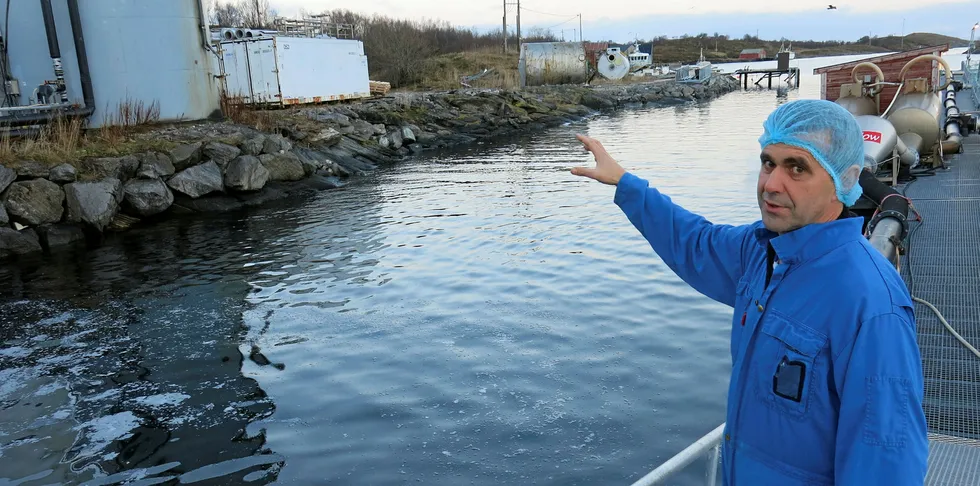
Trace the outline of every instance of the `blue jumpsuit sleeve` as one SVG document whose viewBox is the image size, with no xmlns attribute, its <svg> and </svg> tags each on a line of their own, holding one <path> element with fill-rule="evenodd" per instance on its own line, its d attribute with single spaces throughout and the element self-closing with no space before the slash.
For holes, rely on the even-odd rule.
<svg viewBox="0 0 980 486">
<path fill-rule="evenodd" d="M 752 226 L 735 226 L 712 224 L 701 216 L 694 214 L 675 204 L 646 181 L 630 173 L 625 173 L 617 185 L 614 201 L 669 268 L 694 289 L 712 299 L 730 306 L 735 306 L 736 288 L 743 271 L 742 250 L 747 236 L 751 235 Z"/>
<path fill-rule="evenodd" d="M 910 310 L 902 308 L 896 312 L 872 318 L 862 323 L 852 344 L 842 349 L 833 363 L 836 389 L 840 400 L 835 463 L 836 485 L 843 486 L 875 484 L 921 486 L 925 480 L 929 448 L 926 421 L 923 409 L 924 382 L 920 354 Z"/>
</svg>

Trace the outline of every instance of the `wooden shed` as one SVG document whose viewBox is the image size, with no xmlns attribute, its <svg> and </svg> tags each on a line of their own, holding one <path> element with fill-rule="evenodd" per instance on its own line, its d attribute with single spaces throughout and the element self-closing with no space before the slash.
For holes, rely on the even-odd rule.
<svg viewBox="0 0 980 486">
<path fill-rule="evenodd" d="M 756 49 L 743 49 L 740 53 L 739 60 L 762 60 L 766 58 L 766 53 L 765 49 L 760 48 Z"/>
<path fill-rule="evenodd" d="M 814 69 L 813 74 L 820 75 L 820 93 L 821 99 L 835 101 L 840 97 L 840 85 L 853 82 L 852 71 L 857 64 L 864 62 L 872 62 L 881 69 L 885 77 L 884 81 L 898 83 L 901 70 L 911 60 L 919 56 L 927 54 L 940 55 L 949 50 L 949 44 L 944 44 L 870 58 L 863 59 Z M 939 66 L 937 61 L 921 61 L 912 67 L 906 75 L 906 79 L 923 78 L 928 78 L 934 87 L 939 81 Z M 898 86 L 888 86 L 879 94 L 879 113 L 888 107 L 898 90 Z M 875 73 L 872 69 L 864 68 L 857 73 L 862 80 L 868 79 L 870 83 L 875 82 Z"/>
</svg>

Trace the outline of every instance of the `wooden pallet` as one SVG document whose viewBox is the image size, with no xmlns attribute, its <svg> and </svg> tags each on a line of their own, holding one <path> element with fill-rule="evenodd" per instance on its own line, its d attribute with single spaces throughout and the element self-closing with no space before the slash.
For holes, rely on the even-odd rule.
<svg viewBox="0 0 980 486">
<path fill-rule="evenodd" d="M 387 94 L 390 90 L 391 86 L 389 82 L 369 81 L 371 95 L 376 96 L 383 96 Z"/>
</svg>

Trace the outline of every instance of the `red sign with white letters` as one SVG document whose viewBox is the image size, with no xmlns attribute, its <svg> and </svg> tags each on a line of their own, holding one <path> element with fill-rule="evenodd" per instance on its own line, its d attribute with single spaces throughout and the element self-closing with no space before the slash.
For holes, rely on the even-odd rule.
<svg viewBox="0 0 980 486">
<path fill-rule="evenodd" d="M 864 141 L 876 143 L 881 143 L 882 136 L 881 132 L 871 131 L 863 131 L 863 135 Z"/>
</svg>

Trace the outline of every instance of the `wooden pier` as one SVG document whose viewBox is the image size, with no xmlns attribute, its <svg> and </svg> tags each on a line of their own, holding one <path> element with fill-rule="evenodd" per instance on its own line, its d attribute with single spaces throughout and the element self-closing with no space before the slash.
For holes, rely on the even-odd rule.
<svg viewBox="0 0 980 486">
<path fill-rule="evenodd" d="M 799 67 L 789 67 L 782 69 L 775 68 L 773 69 L 750 69 L 748 68 L 737 70 L 734 74 L 738 75 L 740 84 L 744 89 L 748 89 L 750 80 L 753 75 L 760 75 L 758 79 L 753 83 L 761 87 L 762 80 L 767 80 L 769 89 L 773 89 L 773 78 L 777 78 L 777 83 L 782 80 L 782 75 L 787 75 L 785 81 L 792 87 L 799 88 L 800 84 L 800 71 Z"/>
</svg>

